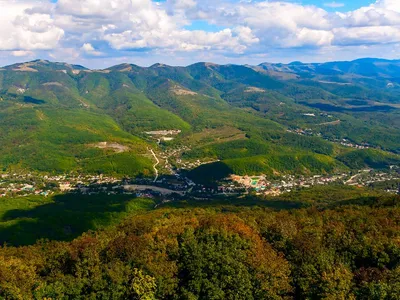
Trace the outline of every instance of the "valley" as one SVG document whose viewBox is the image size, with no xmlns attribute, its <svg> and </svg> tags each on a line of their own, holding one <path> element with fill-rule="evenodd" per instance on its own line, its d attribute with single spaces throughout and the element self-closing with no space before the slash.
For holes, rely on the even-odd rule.
<svg viewBox="0 0 400 300">
<path fill-rule="evenodd" d="M 146 68 L 126 64 L 95 72 L 83 67 L 45 61 L 34 61 L 5 67 L 0 72 L 1 130 L 8 133 L 1 137 L 0 165 L 3 170 L 38 171 L 46 173 L 62 173 L 73 171 L 90 174 L 101 174 L 117 176 L 142 176 L 153 177 L 164 174 L 173 174 L 176 169 L 197 169 L 206 164 L 211 173 L 216 162 L 222 162 L 234 174 L 250 176 L 264 174 L 270 177 L 299 174 L 306 175 L 317 175 L 368 168 L 386 168 L 399 162 L 399 111 L 395 100 L 400 88 L 394 83 L 377 88 L 359 81 L 356 73 L 349 77 L 345 71 L 333 78 L 309 69 L 308 78 L 284 76 L 270 64 L 267 71 L 260 71 L 265 65 L 257 67 L 198 63 L 187 67 L 176 67 L 157 65 Z M 288 65 L 289 73 L 296 73 L 301 65 Z M 369 79 L 377 84 L 383 79 L 371 74 Z M 345 64 L 364 65 L 361 60 Z M 397 61 L 386 61 L 387 66 L 396 65 Z M 336 86 L 328 83 L 334 81 L 344 83 Z M 349 160 L 351 156 L 359 156 L 356 162 Z M 368 107 L 378 108 L 373 115 Z M 386 65 L 379 61 L 383 73 Z M 345 62 L 338 62 L 336 67 L 340 67 Z M 330 109 L 334 106 L 344 109 Z M 344 99 L 345 90 L 349 90 Z"/>
<path fill-rule="evenodd" d="M 400 299 L 400 0 L 301 0 L 0 0 L 0 300 L 392 300 Z"/>
<path fill-rule="evenodd" d="M 81 66 L 37 60 L 0 68 L 0 244 L 0 297 L 15 299 L 77 299 L 89 297 L 100 299 L 126 299 L 130 295 L 150 295 L 139 299 L 323 299 L 371 299 L 370 295 L 398 295 L 400 151 L 400 84 L 392 70 L 400 67 L 400 61 L 364 60 L 318 64 L 261 64 L 257 66 L 223 65 L 199 63 L 184 68 L 158 64 L 148 67 L 124 64 L 101 70 L 91 70 Z M 203 281 L 213 289 L 204 297 L 196 297 L 205 291 Z"/>
<path fill-rule="evenodd" d="M 389 183 L 392 188 L 383 188 L 379 190 L 392 194 L 400 194 L 400 166 L 392 166 L 388 171 L 378 171 L 367 169 L 355 172 L 327 175 L 300 176 L 286 175 L 278 179 L 272 179 L 265 175 L 241 176 L 232 174 L 225 178 L 206 184 L 201 184 L 194 182 L 186 171 L 180 170 L 173 175 L 162 175 L 154 180 L 150 178 L 130 178 L 126 177 L 122 179 L 101 175 L 83 175 L 67 174 L 52 176 L 42 176 L 38 174 L 10 174 L 6 173 L 0 174 L 0 198 L 11 198 L 15 197 L 22 198 L 37 195 L 46 197 L 64 193 L 87 195 L 91 196 L 102 194 L 110 196 L 122 194 L 145 198 L 173 201 L 182 199 L 178 196 L 188 199 L 199 197 L 210 200 L 216 197 L 242 196 L 254 193 L 260 196 L 279 196 L 285 193 L 312 188 L 318 186 L 355 186 L 361 188 L 372 188 Z"/>
<path fill-rule="evenodd" d="M 154 201 L 154 207 L 183 200 L 196 200 L 228 199 L 232 197 L 276 197 L 321 186 L 367 188 L 393 194 L 398 193 L 400 157 L 399 86 L 393 77 L 392 84 L 381 84 L 384 79 L 377 75 L 369 75 L 369 84 L 364 83 L 363 74 L 343 72 L 334 76 L 319 73 L 318 68 L 307 68 L 306 76 L 300 64 L 290 65 L 283 71 L 272 65 L 249 66 L 223 65 L 200 63 L 185 67 L 158 65 L 145 68 L 126 64 L 96 71 L 77 66 L 40 60 L 6 67 L 0 70 L 0 128 L 4 134 L 0 135 L 0 168 L 1 172 L 0 194 L 3 199 L 18 198 L 23 202 L 30 197 L 54 198 L 61 194 L 86 196 L 137 197 Z M 379 61 L 380 74 L 400 63 L 396 61 Z M 342 65 L 363 66 L 364 61 L 340 62 L 328 68 L 340 69 Z"/>
</svg>

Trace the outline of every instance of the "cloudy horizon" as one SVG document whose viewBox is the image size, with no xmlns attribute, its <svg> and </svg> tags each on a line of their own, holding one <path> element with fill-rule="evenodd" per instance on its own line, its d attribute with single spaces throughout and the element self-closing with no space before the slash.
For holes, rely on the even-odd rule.
<svg viewBox="0 0 400 300">
<path fill-rule="evenodd" d="M 257 64 L 264 62 L 278 62 L 287 63 L 292 61 L 319 62 L 338 60 L 350 60 L 366 57 L 375 57 L 391 59 L 399 59 L 400 39 L 400 1 L 388 0 L 316 1 L 312 0 L 296 1 L 204 0 L 170 0 L 162 1 L 140 0 L 64 0 L 52 1 L 16 0 L 10 1 L 0 0 L 1 7 L 0 16 L 0 64 L 4 65 L 36 59 L 45 59 L 83 65 L 92 68 L 104 68 L 121 63 L 132 63 L 143 66 L 161 63 L 172 65 L 187 65 L 200 61 L 207 61 L 216 63 Z"/>
</svg>

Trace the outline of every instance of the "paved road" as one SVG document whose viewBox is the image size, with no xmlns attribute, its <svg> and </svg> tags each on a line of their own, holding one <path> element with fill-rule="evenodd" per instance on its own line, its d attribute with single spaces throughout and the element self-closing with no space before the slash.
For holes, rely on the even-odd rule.
<svg viewBox="0 0 400 300">
<path fill-rule="evenodd" d="M 150 190 L 158 192 L 164 195 L 173 194 L 171 193 L 176 193 L 180 195 L 184 195 L 184 192 L 182 191 L 177 191 L 159 187 L 155 186 L 147 185 L 136 185 L 132 184 L 134 185 L 125 185 L 123 186 L 125 190 L 134 191 L 139 191 Z"/>
</svg>

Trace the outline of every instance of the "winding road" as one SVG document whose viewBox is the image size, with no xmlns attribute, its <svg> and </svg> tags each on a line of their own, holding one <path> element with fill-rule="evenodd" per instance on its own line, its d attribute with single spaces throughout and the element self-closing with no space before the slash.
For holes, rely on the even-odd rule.
<svg viewBox="0 0 400 300">
<path fill-rule="evenodd" d="M 152 149 L 149 149 L 156 161 L 156 164 L 153 165 L 154 170 L 156 175 L 154 181 L 155 182 L 157 181 L 159 174 L 158 169 L 156 168 L 159 164 L 160 162 L 155 153 Z"/>
</svg>

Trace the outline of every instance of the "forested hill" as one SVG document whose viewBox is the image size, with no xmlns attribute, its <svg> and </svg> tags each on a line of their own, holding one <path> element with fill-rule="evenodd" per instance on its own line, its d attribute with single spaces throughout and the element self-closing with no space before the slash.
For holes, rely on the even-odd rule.
<svg viewBox="0 0 400 300">
<path fill-rule="evenodd" d="M 324 173 L 369 167 L 384 168 L 399 163 L 400 143 L 400 78 L 398 74 L 400 62 L 374 59 L 365 59 L 350 62 L 273 64 L 265 63 L 258 66 L 220 65 L 208 63 L 199 63 L 185 67 L 175 67 L 159 64 L 145 68 L 130 64 L 124 64 L 101 70 L 91 70 L 82 66 L 38 60 L 0 68 L 0 144 L 0 165 L 3 170 L 33 170 L 45 172 L 67 172 L 72 171 L 126 175 L 152 176 L 154 160 L 148 149 L 153 149 L 157 152 L 179 149 L 178 158 L 183 161 L 221 161 L 230 173 L 245 174 Z M 160 144 L 145 132 L 162 130 L 179 130 L 180 134 Z"/>
<path fill-rule="evenodd" d="M 322 206 L 297 209 L 292 204 L 302 204 L 301 197 L 318 196 L 318 191 L 309 191 L 302 195 L 297 194 L 291 199 L 262 200 L 240 199 L 241 203 L 237 201 L 202 201 L 195 203 L 184 201 L 171 205 L 184 205 L 182 209 L 163 208 L 148 212 L 131 212 L 123 223 L 99 231 L 86 233 L 70 242 L 42 241 L 32 246 L 0 248 L 0 298 L 9 299 L 287 299 L 397 299 L 400 292 L 400 212 L 398 196 L 367 196 L 366 191 L 338 189 L 333 193 L 323 189 L 318 201 L 326 201 L 327 207 Z M 79 208 L 67 204 L 71 201 L 78 204 L 78 199 L 70 199 L 65 203 L 70 209 L 57 212 L 46 209 L 53 230 L 72 219 L 53 217 L 59 213 L 70 216 L 81 215 Z M 94 205 L 85 218 L 99 216 L 98 202 L 93 199 L 87 209 Z M 138 199 L 129 199 L 132 204 L 145 201 Z M 80 204 L 88 204 L 88 199 L 79 199 Z M 26 232 L 19 230 L 16 235 L 26 236 Z M 279 205 L 281 210 L 273 210 L 274 203 Z M 16 225 L 14 231 L 22 228 Z M 89 219 L 83 219 L 90 225 Z"/>
</svg>

